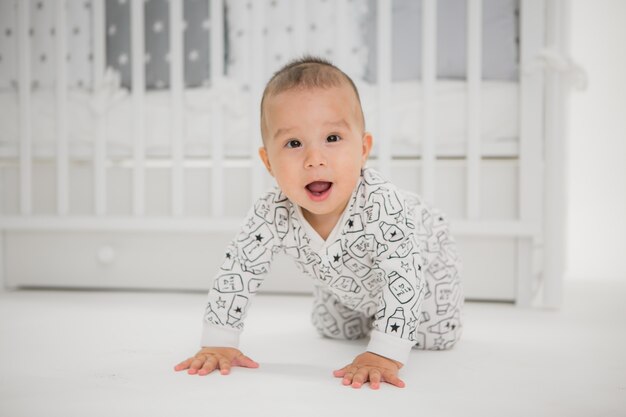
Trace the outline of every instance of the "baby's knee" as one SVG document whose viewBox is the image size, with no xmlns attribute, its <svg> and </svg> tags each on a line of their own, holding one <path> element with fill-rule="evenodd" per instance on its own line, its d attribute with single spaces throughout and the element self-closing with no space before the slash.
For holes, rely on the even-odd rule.
<svg viewBox="0 0 626 417">
<path fill-rule="evenodd" d="M 417 342 L 414 348 L 424 350 L 440 351 L 441 350 L 451 350 L 458 342 L 460 338 L 460 334 L 459 336 L 449 337 L 441 337 L 443 336 L 427 338 L 421 342 Z"/>
<path fill-rule="evenodd" d="M 457 344 L 461 337 L 462 333 L 462 327 L 459 318 L 453 318 L 451 319 L 447 319 L 430 326 L 423 326 L 417 334 L 414 348 L 424 350 L 450 350 Z"/>
</svg>

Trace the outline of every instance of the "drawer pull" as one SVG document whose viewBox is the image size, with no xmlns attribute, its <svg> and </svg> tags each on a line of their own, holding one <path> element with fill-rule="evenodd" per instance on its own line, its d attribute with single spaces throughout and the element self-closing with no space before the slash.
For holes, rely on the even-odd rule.
<svg viewBox="0 0 626 417">
<path fill-rule="evenodd" d="M 97 252 L 97 258 L 100 263 L 104 265 L 108 265 L 113 263 L 114 262 L 116 257 L 116 253 L 114 249 L 110 246 L 106 245 L 108 246 L 102 246 Z"/>
</svg>

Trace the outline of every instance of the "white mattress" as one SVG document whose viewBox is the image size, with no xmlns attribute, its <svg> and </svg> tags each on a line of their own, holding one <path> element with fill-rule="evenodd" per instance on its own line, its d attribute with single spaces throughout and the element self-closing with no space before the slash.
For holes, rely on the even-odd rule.
<svg viewBox="0 0 626 417">
<path fill-rule="evenodd" d="M 249 94 L 234 83 L 226 83 L 218 89 L 208 88 L 189 89 L 184 92 L 184 148 L 186 157 L 195 158 L 209 157 L 211 153 L 210 122 L 210 109 L 216 99 L 224 102 L 224 152 L 227 157 L 247 157 L 253 149 L 249 142 Z M 68 97 L 68 121 L 70 153 L 75 158 L 89 158 L 92 154 L 96 128 L 96 109 L 105 105 L 109 108 L 106 121 L 107 153 L 113 157 L 125 158 L 132 154 L 133 145 L 132 122 L 133 114 L 132 99 L 128 91 L 114 88 L 98 90 L 95 95 L 81 90 L 70 90 Z M 484 81 L 482 87 L 481 147 L 483 155 L 491 157 L 509 157 L 517 155 L 519 126 L 518 119 L 518 83 L 498 81 Z M 435 108 L 436 152 L 437 156 L 463 156 L 466 148 L 466 125 L 467 87 L 465 82 L 445 80 L 437 84 L 434 104 Z M 418 156 L 420 149 L 420 117 L 422 111 L 421 86 L 418 82 L 394 82 L 391 94 L 391 124 L 392 156 Z M 170 95 L 168 91 L 148 91 L 144 98 L 146 156 L 151 157 L 168 157 L 171 147 L 171 124 Z M 31 100 L 33 151 L 35 157 L 52 157 L 56 152 L 56 103 L 54 92 L 40 90 L 33 93 Z M 0 157 L 15 157 L 19 151 L 19 122 L 18 99 L 16 92 L 0 92 Z M 389 140 L 377 135 L 377 93 L 375 85 L 361 84 L 359 88 L 366 118 L 367 129 L 373 132 L 375 141 Z M 252 128 L 257 130 L 258 120 L 255 114 Z"/>
</svg>

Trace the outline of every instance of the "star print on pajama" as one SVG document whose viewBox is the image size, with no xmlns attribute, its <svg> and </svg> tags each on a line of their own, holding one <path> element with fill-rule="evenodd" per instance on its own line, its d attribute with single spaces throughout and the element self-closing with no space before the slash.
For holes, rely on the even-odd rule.
<svg viewBox="0 0 626 417">
<path fill-rule="evenodd" d="M 202 346 L 237 346 L 251 299 L 269 272 L 274 254 L 281 251 L 293 258 L 300 270 L 314 281 L 313 325 L 322 335 L 333 338 L 354 339 L 369 336 L 370 340 L 367 350 L 405 363 L 412 348 L 437 350 L 450 348 L 460 339 L 462 328 L 461 314 L 463 298 L 456 247 L 443 214 L 423 202 L 414 194 L 400 190 L 385 180 L 373 169 L 365 168 L 345 210 L 329 237 L 324 241 L 307 222 L 298 206 L 292 204 L 277 187 L 257 200 L 243 224 L 241 231 L 230 244 L 207 301 L 202 339 Z"/>
</svg>

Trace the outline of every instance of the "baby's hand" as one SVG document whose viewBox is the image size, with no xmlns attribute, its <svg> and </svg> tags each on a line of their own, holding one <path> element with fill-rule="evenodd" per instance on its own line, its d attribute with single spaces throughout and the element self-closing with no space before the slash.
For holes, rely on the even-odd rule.
<svg viewBox="0 0 626 417">
<path fill-rule="evenodd" d="M 401 363 L 370 352 L 366 352 L 356 357 L 352 363 L 339 370 L 334 371 L 334 377 L 343 378 L 343 385 L 350 385 L 354 388 L 360 388 L 365 382 L 369 381 L 371 389 L 379 389 L 381 381 L 386 382 L 401 388 L 405 386 L 404 382 L 398 378 L 397 374 L 402 365 Z"/>
<path fill-rule="evenodd" d="M 221 375 L 228 375 L 232 366 L 238 366 L 250 368 L 258 368 L 259 364 L 245 355 L 238 349 L 223 347 L 204 347 L 194 356 L 178 364 L 173 370 L 180 371 L 188 369 L 188 374 L 192 375 L 197 374 L 201 376 L 207 375 L 219 367 Z"/>
</svg>

